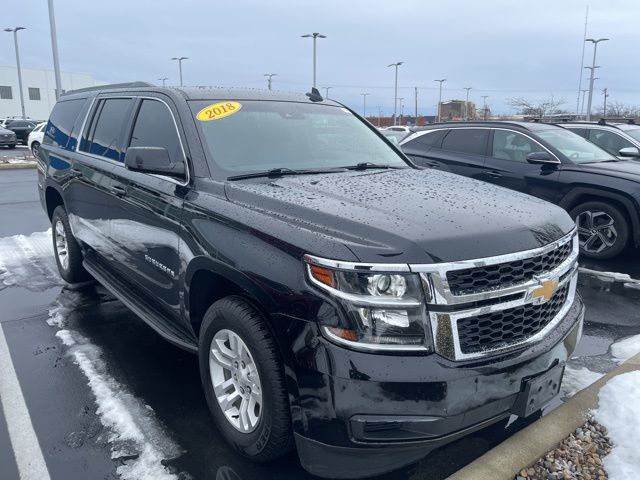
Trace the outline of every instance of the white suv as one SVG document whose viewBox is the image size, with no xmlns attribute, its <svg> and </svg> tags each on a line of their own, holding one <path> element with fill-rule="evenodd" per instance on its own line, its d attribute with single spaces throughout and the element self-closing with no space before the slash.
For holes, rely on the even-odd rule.
<svg viewBox="0 0 640 480">
<path fill-rule="evenodd" d="M 633 123 L 609 123 L 602 121 L 595 123 L 562 123 L 557 124 L 580 135 L 615 156 L 628 158 L 633 160 L 640 161 L 640 125 Z"/>
<path fill-rule="evenodd" d="M 39 150 L 42 143 L 45 127 L 46 129 L 47 122 L 43 122 L 38 124 L 34 130 L 29 134 L 27 143 L 28 147 L 31 151 L 33 153 L 34 157 L 38 157 Z"/>
</svg>

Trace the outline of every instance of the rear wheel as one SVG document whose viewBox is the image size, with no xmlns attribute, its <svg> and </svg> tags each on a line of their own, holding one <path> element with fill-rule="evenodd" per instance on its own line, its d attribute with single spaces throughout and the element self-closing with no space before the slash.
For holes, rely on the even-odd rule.
<svg viewBox="0 0 640 480">
<path fill-rule="evenodd" d="M 55 208 L 52 217 L 52 237 L 55 257 L 59 272 L 62 278 L 69 283 L 77 283 L 86 281 L 91 278 L 87 271 L 83 268 L 82 261 L 83 259 L 80 247 L 71 230 L 67 214 L 63 206 L 59 206 Z"/>
<path fill-rule="evenodd" d="M 34 141 L 31 146 L 31 150 L 34 157 L 38 157 L 38 155 L 40 148 L 40 143 L 36 141 Z"/>
<path fill-rule="evenodd" d="M 612 258 L 620 254 L 628 244 L 630 235 L 628 222 L 624 214 L 616 207 L 608 203 L 599 201 L 590 201 L 576 207 L 569 213 L 575 221 L 577 226 L 581 253 L 586 257 L 603 260 Z"/>
<path fill-rule="evenodd" d="M 201 377 L 208 405 L 218 429 L 228 442 L 242 454 L 256 461 L 271 461 L 288 452 L 293 446 L 290 414 L 283 367 L 278 350 L 261 314 L 241 297 L 228 297 L 213 304 L 204 315 L 200 333 L 199 358 Z"/>
</svg>

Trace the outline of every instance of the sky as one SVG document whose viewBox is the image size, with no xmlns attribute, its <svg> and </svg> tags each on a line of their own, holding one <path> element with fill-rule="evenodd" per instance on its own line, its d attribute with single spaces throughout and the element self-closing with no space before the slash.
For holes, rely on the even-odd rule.
<svg viewBox="0 0 640 480">
<path fill-rule="evenodd" d="M 566 101 L 562 108 L 576 110 L 586 8 L 589 4 L 588 37 L 610 37 L 598 46 L 597 71 L 594 93 L 594 109 L 602 105 L 602 88 L 608 88 L 610 101 L 640 106 L 638 60 L 640 0 L 409 0 L 377 1 L 235 0 L 231 1 L 197 0 L 54 0 L 61 70 L 95 75 L 95 79 L 109 83 L 141 80 L 159 84 L 158 78 L 168 77 L 167 84 L 178 84 L 177 64 L 170 57 L 187 56 L 183 64 L 185 85 L 214 85 L 266 88 L 265 73 L 278 73 L 273 79 L 273 89 L 306 92 L 312 87 L 312 41 L 300 35 L 317 31 L 328 37 L 317 41 L 317 86 L 331 88 L 329 96 L 363 113 L 363 93 L 367 93 L 367 114 L 393 113 L 394 95 L 394 71 L 386 66 L 400 60 L 398 97 L 404 97 L 405 113 L 414 113 L 414 87 L 418 87 L 418 114 L 433 115 L 438 101 L 438 85 L 433 79 L 447 78 L 443 86 L 443 100 L 465 98 L 464 87 L 472 87 L 469 99 L 481 107 L 483 94 L 494 114 L 514 113 L 508 99 L 521 96 L 534 101 L 552 96 Z M 19 33 L 22 67 L 52 68 L 52 59 L 47 0 L 22 0 L 1 11 L 0 28 L 23 26 L 28 29 Z M 0 31 L 0 65 L 16 65 L 12 35 Z M 586 44 L 585 65 L 591 65 L 593 46 Z M 584 69 L 583 88 L 587 88 L 589 71 Z"/>
</svg>

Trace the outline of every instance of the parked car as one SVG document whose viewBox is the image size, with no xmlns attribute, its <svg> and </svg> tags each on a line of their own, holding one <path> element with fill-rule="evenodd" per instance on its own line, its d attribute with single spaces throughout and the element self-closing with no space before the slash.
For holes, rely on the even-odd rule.
<svg viewBox="0 0 640 480">
<path fill-rule="evenodd" d="M 411 133 L 411 128 L 407 126 L 389 126 L 391 127 L 386 127 L 381 130 L 385 131 L 393 131 Z"/>
<path fill-rule="evenodd" d="M 640 126 L 633 123 L 609 123 L 601 121 L 589 123 L 585 122 L 569 123 L 563 123 L 559 125 L 576 133 L 602 148 L 611 154 L 622 158 L 626 158 L 640 161 Z"/>
<path fill-rule="evenodd" d="M 29 134 L 27 143 L 29 148 L 35 157 L 39 157 L 38 156 L 39 149 L 43 139 L 44 133 L 44 129 L 46 128 L 47 122 L 42 122 L 36 126 L 34 130 Z"/>
<path fill-rule="evenodd" d="M 28 120 L 12 120 L 6 123 L 5 128 L 14 132 L 17 138 L 22 144 L 27 145 L 28 137 L 31 132 L 36 127 L 36 123 L 32 121 Z"/>
<path fill-rule="evenodd" d="M 549 124 L 517 122 L 472 122 L 468 123 L 445 123 L 431 126 L 405 139 L 400 147 L 416 164 L 482 180 L 538 197 L 559 205 L 569 212 L 578 225 L 581 250 L 584 256 L 600 259 L 614 258 L 630 244 L 640 245 L 640 164 L 620 160 L 571 131 Z"/>
<path fill-rule="evenodd" d="M 167 340 L 199 356 L 200 376 L 208 405 L 221 435 L 240 453 L 256 461 L 274 460 L 296 446 L 303 467 L 315 475 L 350 479 L 389 471 L 418 460 L 437 447 L 490 424 L 533 415 L 558 394 L 566 362 L 581 334 L 584 306 L 576 290 L 578 245 L 574 221 L 561 209 L 542 200 L 443 172 L 418 169 L 368 123 L 338 102 L 322 99 L 317 90 L 305 95 L 230 89 L 191 89 L 120 85 L 64 94 L 51 113 L 38 160 L 38 182 L 42 204 L 52 224 L 52 240 L 60 276 L 70 283 L 95 278 Z"/>
<path fill-rule="evenodd" d="M 15 148 L 17 143 L 17 139 L 15 133 L 0 126 L 0 146 L 6 146 L 9 148 Z"/>
<path fill-rule="evenodd" d="M 410 134 L 410 132 L 394 130 L 387 129 L 383 129 L 379 132 L 387 138 L 394 144 L 398 144 L 405 138 Z"/>
</svg>

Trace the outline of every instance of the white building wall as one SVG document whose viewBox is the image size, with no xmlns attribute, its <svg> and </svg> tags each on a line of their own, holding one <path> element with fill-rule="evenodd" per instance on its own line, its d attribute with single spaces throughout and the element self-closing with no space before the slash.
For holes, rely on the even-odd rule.
<svg viewBox="0 0 640 480">
<path fill-rule="evenodd" d="M 53 70 L 22 68 L 22 75 L 26 117 L 36 120 L 47 120 L 55 102 L 55 75 Z M 21 115 L 20 98 L 19 94 L 17 70 L 15 66 L 0 66 L 0 86 L 11 86 L 13 99 L 0 99 L 0 118 Z M 95 80 L 92 75 L 67 72 L 61 72 L 62 89 L 66 91 L 104 84 Z M 29 87 L 40 89 L 40 100 L 29 100 Z"/>
</svg>

